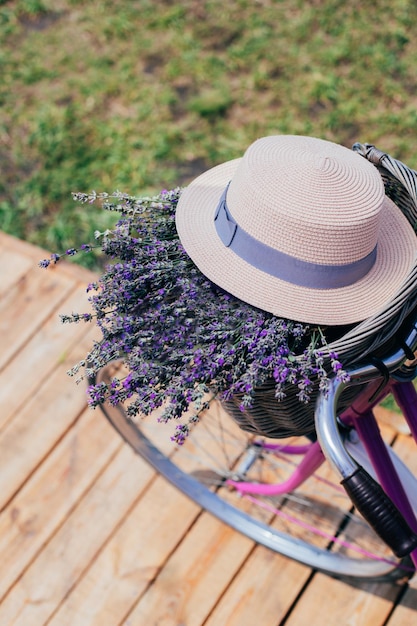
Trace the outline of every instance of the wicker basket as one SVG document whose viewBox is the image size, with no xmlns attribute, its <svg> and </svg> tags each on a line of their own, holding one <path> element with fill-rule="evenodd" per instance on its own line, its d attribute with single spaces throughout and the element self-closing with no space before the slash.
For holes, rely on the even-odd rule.
<svg viewBox="0 0 417 626">
<path fill-rule="evenodd" d="M 381 356 L 396 345 L 396 332 L 417 304 L 417 259 L 414 267 L 392 300 L 375 315 L 356 325 L 329 344 L 329 350 L 337 353 L 344 366 L 351 366 L 371 356 Z M 318 392 L 318 384 L 313 392 L 311 401 L 307 404 L 300 403 L 296 395 L 297 389 L 288 387 L 286 399 L 278 402 L 275 397 L 275 382 L 270 380 L 256 390 L 252 407 L 243 411 L 240 408 L 241 398 L 238 394 L 232 399 L 222 403 L 225 409 L 243 430 L 274 438 L 280 438 L 295 435 L 312 435 L 314 431 L 314 414 L 315 402 Z M 357 143 L 352 147 L 355 151 L 375 165 L 379 171 L 383 180 L 386 193 L 402 211 L 413 227 L 417 228 L 417 172 L 370 145 Z M 342 396 L 341 409 L 347 407 L 359 390 L 355 387 L 350 387 Z"/>
</svg>

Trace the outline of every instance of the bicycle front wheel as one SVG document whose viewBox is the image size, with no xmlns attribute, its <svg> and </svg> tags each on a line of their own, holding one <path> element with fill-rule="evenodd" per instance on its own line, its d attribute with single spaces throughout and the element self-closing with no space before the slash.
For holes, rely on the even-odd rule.
<svg viewBox="0 0 417 626">
<path fill-rule="evenodd" d="M 244 432 L 228 416 L 217 402 L 213 402 L 193 429 L 185 444 L 179 447 L 172 444 L 171 437 L 175 425 L 159 423 L 155 416 L 132 421 L 121 406 L 101 405 L 105 416 L 132 448 L 177 488 L 206 510 L 244 535 L 274 551 L 314 569 L 339 578 L 383 581 L 409 577 L 414 571 L 408 562 L 399 562 L 359 515 L 354 511 L 350 501 L 327 463 L 313 463 L 308 478 L 295 488 L 294 479 L 306 454 L 314 444 L 303 438 L 292 438 L 284 441 L 266 440 Z M 109 381 L 112 373 L 110 365 L 101 372 L 96 382 Z M 265 485 L 279 485 L 272 488 Z M 364 453 L 361 448 L 362 462 Z"/>
</svg>

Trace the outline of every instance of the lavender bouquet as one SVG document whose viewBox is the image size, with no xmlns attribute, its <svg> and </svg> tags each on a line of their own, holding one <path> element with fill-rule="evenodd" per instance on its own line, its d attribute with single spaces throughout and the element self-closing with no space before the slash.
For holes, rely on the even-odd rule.
<svg viewBox="0 0 417 626">
<path fill-rule="evenodd" d="M 345 374 L 336 354 L 328 351 L 325 329 L 280 318 L 249 305 L 218 288 L 199 271 L 184 251 L 175 229 L 175 211 L 182 189 L 177 188 L 150 198 L 138 198 L 117 192 L 112 194 L 73 194 L 75 200 L 84 204 L 100 203 L 104 209 L 121 214 L 113 230 L 95 234 L 96 242 L 67 250 L 64 256 L 72 256 L 81 251 L 88 252 L 99 245 L 110 261 L 101 277 L 87 288 L 94 313 L 62 315 L 63 322 L 94 322 L 101 328 L 102 339 L 93 345 L 85 359 L 75 365 L 68 373 L 82 381 L 82 367 L 87 377 L 93 376 L 104 366 L 115 360 L 124 362 L 126 374 L 112 379 L 109 384 L 101 383 L 88 386 L 89 403 L 93 408 L 106 401 L 114 404 L 125 403 L 128 416 L 147 415 L 162 406 L 161 421 L 178 420 L 173 440 L 181 444 L 213 396 L 226 401 L 238 396 L 241 411 L 251 407 L 256 388 L 273 379 L 276 402 L 283 401 L 290 389 L 302 403 L 308 403 L 313 389 L 327 390 L 329 371 L 343 378 Z M 55 254 L 39 263 L 44 267 L 57 263 L 62 256 Z M 189 408 L 187 419 L 180 419 Z"/>
</svg>

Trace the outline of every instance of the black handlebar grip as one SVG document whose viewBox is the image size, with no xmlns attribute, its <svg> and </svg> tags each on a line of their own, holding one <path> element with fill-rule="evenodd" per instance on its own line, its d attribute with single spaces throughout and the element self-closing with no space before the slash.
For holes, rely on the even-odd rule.
<svg viewBox="0 0 417 626">
<path fill-rule="evenodd" d="M 417 548 L 417 534 L 413 532 L 400 512 L 383 490 L 381 486 L 368 474 L 364 468 L 360 467 L 349 477 L 344 479 L 342 483 L 353 504 L 379 536 L 391 549 L 397 557 L 404 557 Z"/>
</svg>

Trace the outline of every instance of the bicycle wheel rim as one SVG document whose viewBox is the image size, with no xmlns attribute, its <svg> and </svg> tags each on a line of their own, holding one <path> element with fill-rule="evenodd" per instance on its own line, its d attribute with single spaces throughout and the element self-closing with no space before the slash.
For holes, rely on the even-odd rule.
<svg viewBox="0 0 417 626">
<path fill-rule="evenodd" d="M 230 466 L 228 476 L 222 469 L 218 475 L 218 485 L 206 484 L 205 478 L 213 473 L 211 465 L 212 452 L 209 453 L 209 462 L 190 465 L 187 457 L 190 453 L 190 448 L 196 448 L 197 434 L 213 428 L 213 421 L 208 416 L 212 409 L 201 420 L 184 446 L 179 449 L 171 442 L 164 424 L 157 423 L 157 419 L 152 416 L 148 420 L 131 421 L 122 407 L 104 405 L 100 407 L 107 418 L 128 444 L 160 474 L 205 510 L 254 541 L 276 552 L 314 569 L 339 578 L 375 581 L 384 581 L 408 577 L 413 568 L 397 562 L 388 550 L 372 557 L 368 548 L 358 547 L 344 537 L 351 521 L 346 522 L 347 511 L 340 512 L 340 522 L 336 531 L 330 532 L 318 528 L 318 540 L 311 534 L 309 522 L 304 522 L 294 531 L 288 532 L 277 527 L 278 517 L 284 515 L 284 527 L 292 517 L 287 498 L 301 498 L 305 496 L 289 494 L 282 497 L 280 505 L 271 504 L 271 498 L 260 498 L 251 494 L 242 496 L 224 486 L 227 478 L 233 477 L 236 467 L 236 459 L 227 459 Z M 250 441 L 253 436 L 244 433 L 231 421 L 232 437 L 237 433 L 242 442 Z M 228 423 L 228 417 L 217 407 L 217 418 Z M 219 440 L 225 434 L 223 429 L 223 435 L 213 433 L 213 438 Z M 333 507 L 323 502 L 322 506 L 327 510 Z M 306 528 L 310 529 L 307 540 L 302 536 L 306 534 Z M 246 512 L 249 505 L 251 513 Z M 321 479 L 325 485 L 327 479 Z M 286 502 L 282 508 L 282 499 Z M 362 529 L 356 533 L 362 535 Z M 242 443 L 243 450 L 247 443 Z M 315 517 L 320 516 L 317 510 Z"/>
</svg>

